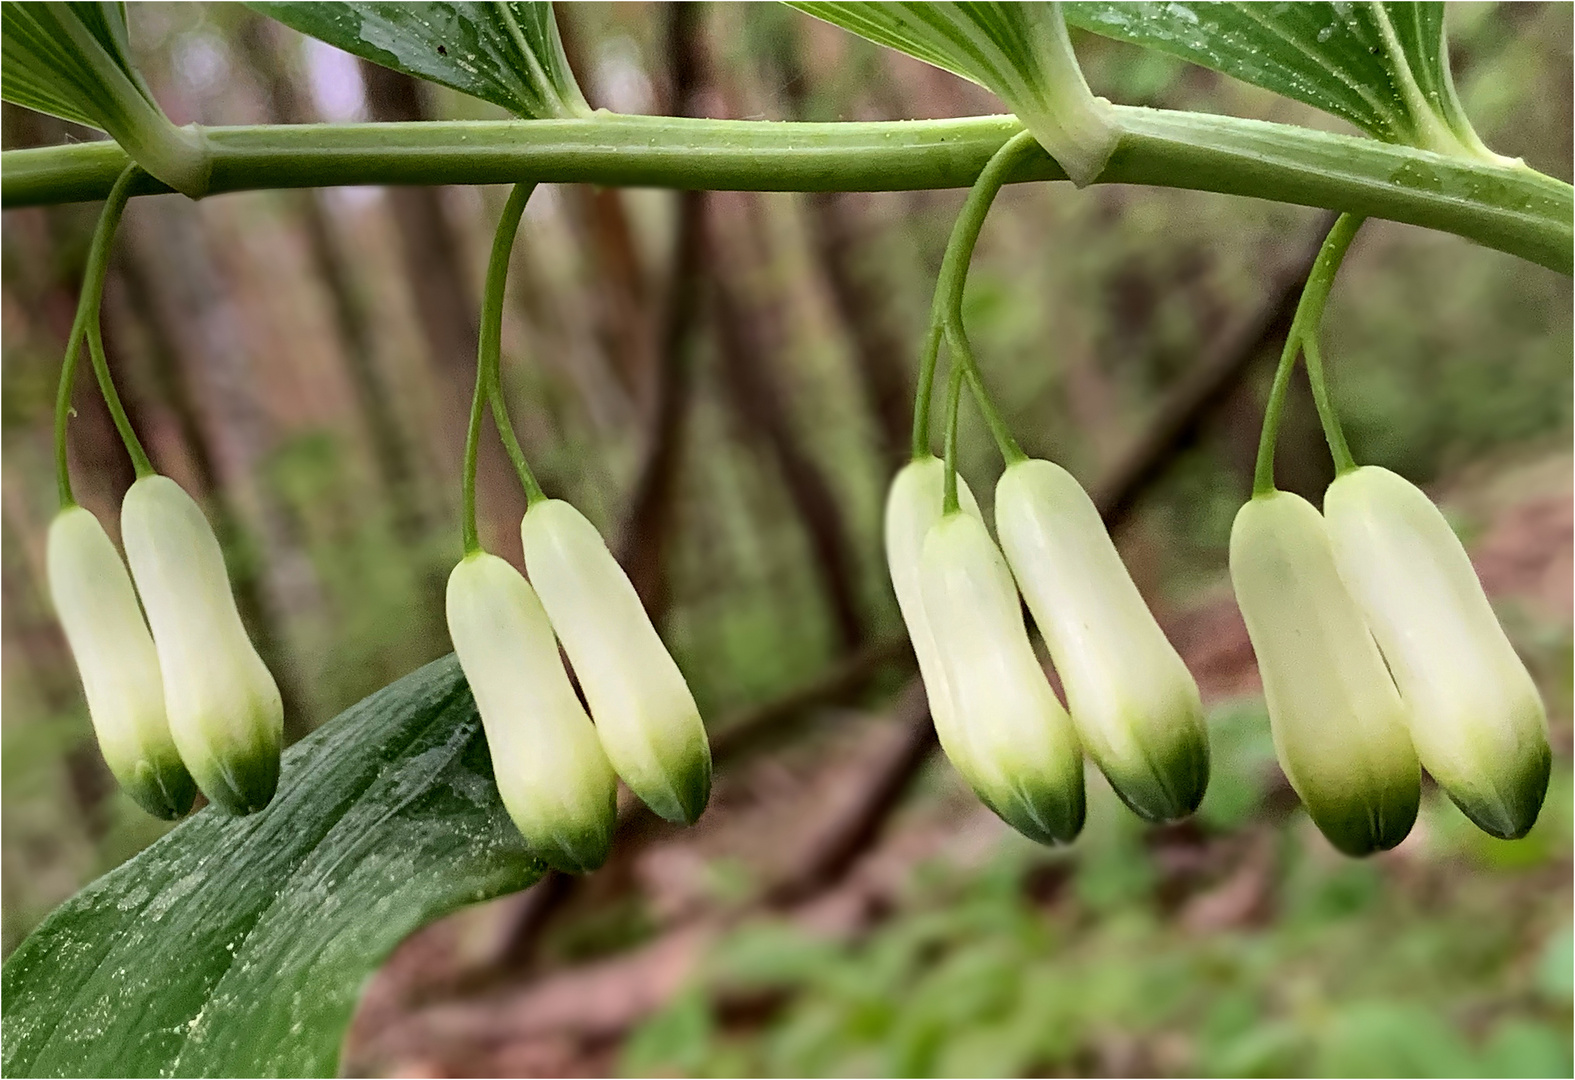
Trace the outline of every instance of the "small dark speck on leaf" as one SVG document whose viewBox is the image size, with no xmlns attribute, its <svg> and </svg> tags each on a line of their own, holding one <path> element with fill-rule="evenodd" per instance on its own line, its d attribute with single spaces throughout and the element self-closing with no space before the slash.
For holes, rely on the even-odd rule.
<svg viewBox="0 0 1575 1080">
<path fill-rule="evenodd" d="M 439 54 L 446 57 L 447 53 L 446 47 L 441 44 L 437 46 L 437 50 Z"/>
</svg>

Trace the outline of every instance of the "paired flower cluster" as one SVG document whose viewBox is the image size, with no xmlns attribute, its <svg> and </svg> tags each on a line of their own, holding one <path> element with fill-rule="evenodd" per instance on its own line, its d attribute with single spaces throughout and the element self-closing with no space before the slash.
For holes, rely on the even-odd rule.
<svg viewBox="0 0 1575 1080">
<path fill-rule="evenodd" d="M 279 775 L 283 713 L 279 689 L 241 624 L 218 541 L 194 500 L 167 476 L 147 475 L 132 484 L 122 505 L 121 530 L 130 573 L 98 520 L 84 508 L 70 504 L 54 518 L 48 533 L 47 566 L 50 593 L 83 683 L 91 717 L 105 760 L 121 785 L 147 812 L 171 820 L 190 811 L 198 787 L 213 802 L 236 815 L 260 810 L 273 798 Z"/>
<path fill-rule="evenodd" d="M 921 457 L 902 468 L 891 486 L 886 507 L 885 544 L 894 587 L 915 650 L 939 740 L 948 757 L 985 804 L 1021 833 L 1043 843 L 1070 842 L 1082 828 L 1085 812 L 1082 753 L 1085 748 L 1129 808 L 1156 823 L 1183 817 L 1197 808 L 1207 785 L 1209 762 L 1207 733 L 1197 685 L 1141 598 L 1089 496 L 1069 473 L 1049 461 L 1028 459 L 1009 464 L 996 488 L 997 548 L 964 481 L 958 480 L 959 510 L 943 513 L 944 464 L 934 457 Z M 1031 645 L 1021 610 L 1025 598 L 1066 691 L 1070 714 L 1057 699 Z"/>
<path fill-rule="evenodd" d="M 568 502 L 540 498 L 524 514 L 521 530 L 528 580 L 503 559 L 478 550 L 466 555 L 451 573 L 447 589 L 447 621 L 455 650 L 478 705 L 503 803 L 535 854 L 550 866 L 573 874 L 593 870 L 606 861 L 616 821 L 616 781 L 618 777 L 661 818 L 678 823 L 693 823 L 709 801 L 712 759 L 703 722 L 684 678 L 656 632 L 633 587 L 592 524 Z M 590 709 L 583 708 L 558 653 L 560 642 Z"/>
<path fill-rule="evenodd" d="M 1495 838 L 1519 838 L 1534 825 L 1546 791 L 1551 763 L 1544 706 L 1532 679 L 1504 633 L 1460 542 L 1437 507 L 1414 485 L 1384 468 L 1366 466 L 1343 471 L 1326 492 L 1323 513 L 1295 494 L 1274 490 L 1254 497 L 1236 516 L 1231 539 L 1229 570 L 1259 664 L 1280 764 L 1317 825 L 1338 849 L 1354 856 L 1391 848 L 1407 836 L 1417 813 L 1423 767 L 1472 821 Z"/>
</svg>

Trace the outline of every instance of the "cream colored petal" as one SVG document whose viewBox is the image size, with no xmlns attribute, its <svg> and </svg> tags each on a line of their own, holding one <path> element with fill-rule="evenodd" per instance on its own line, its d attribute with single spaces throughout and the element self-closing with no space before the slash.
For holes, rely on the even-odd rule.
<svg viewBox="0 0 1575 1080">
<path fill-rule="evenodd" d="M 884 518 L 884 537 L 888 568 L 901 613 L 915 653 L 939 741 L 948 757 L 956 763 L 965 751 L 965 744 L 955 732 L 944 667 L 940 661 L 934 634 L 924 608 L 920 564 L 924 541 L 930 530 L 941 518 L 944 488 L 944 463 L 934 456 L 911 461 L 898 472 L 889 489 Z M 964 479 L 958 476 L 959 499 L 963 512 L 982 521 L 978 506 Z"/>
<path fill-rule="evenodd" d="M 1068 471 L 1048 461 L 1030 460 L 1009 465 L 997 485 L 995 512 L 1002 549 L 1047 645 L 1063 685 L 1080 741 L 1130 808 L 1149 820 L 1162 821 L 1183 817 L 1197 808 L 1207 786 L 1209 761 L 1207 728 L 1196 683 L 1149 611 L 1120 558 L 1091 499 Z"/>
<path fill-rule="evenodd" d="M 1359 610 L 1339 576 L 1324 521 L 1311 505 L 1295 494 L 1276 492 L 1251 499 L 1237 514 L 1231 535 L 1230 568 L 1236 595 L 1258 661 L 1280 764 L 1315 822 L 1337 848 L 1355 856 L 1393 847 L 1409 833 L 1419 802 L 1419 765 L 1407 731 L 1406 710 Z"/>
<path fill-rule="evenodd" d="M 1440 511 L 1417 487 L 1390 471 L 1369 465 L 1341 476 L 1328 489 L 1324 506 L 1339 571 L 1363 612 L 1407 705 L 1412 737 L 1422 764 L 1470 818 L 1486 831 L 1503 839 L 1523 836 L 1536 821 L 1547 787 L 1551 763 L 1545 710 L 1537 688 L 1495 616 L 1465 550 Z"/>
<path fill-rule="evenodd" d="M 960 751 L 952 760 L 983 800 L 1000 816 L 1024 834 L 1045 843 L 1070 841 L 1082 828 L 1085 810 L 1081 752 L 1070 720 L 1053 693 L 1030 645 L 1016 588 L 1004 560 L 981 521 L 962 512 L 947 515 L 929 530 L 921 557 L 921 587 L 950 701 L 954 742 Z"/>
<path fill-rule="evenodd" d="M 240 622 L 219 544 L 199 507 L 175 482 L 161 475 L 136 480 L 123 503 L 122 532 L 131 572 L 146 612 L 157 650 L 170 729 L 183 761 L 208 799 L 236 814 L 259 811 L 271 800 L 277 785 L 282 737 L 283 707 L 276 684 Z"/>
<path fill-rule="evenodd" d="M 669 821 L 688 823 L 698 819 L 710 797 L 711 757 L 706 731 L 687 683 L 654 628 L 629 579 L 608 550 L 598 531 L 574 507 L 560 500 L 542 500 L 527 510 L 521 529 L 526 568 L 587 699 L 603 747 L 617 774 L 651 809 Z"/>
<path fill-rule="evenodd" d="M 577 874 L 600 867 L 609 853 L 616 821 L 616 779 L 591 723 L 567 678 L 549 620 L 530 584 L 511 565 L 493 555 L 477 553 L 457 564 L 449 579 L 446 604 L 449 632 L 486 731 L 494 772 L 505 807 L 534 852 L 549 865 Z"/>
<path fill-rule="evenodd" d="M 75 506 L 62 510 L 50 525 L 47 544 L 47 572 L 52 600 L 81 677 L 90 715 L 105 761 L 124 789 L 151 814 L 170 820 L 188 812 L 197 789 L 179 756 L 167 722 L 158 658 L 125 565 L 97 519 L 87 510 Z"/>
</svg>

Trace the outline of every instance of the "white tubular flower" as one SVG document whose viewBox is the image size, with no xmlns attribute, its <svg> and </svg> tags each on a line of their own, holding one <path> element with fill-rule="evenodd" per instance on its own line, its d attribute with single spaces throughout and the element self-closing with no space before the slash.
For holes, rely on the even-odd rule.
<svg viewBox="0 0 1575 1080">
<path fill-rule="evenodd" d="M 1363 612 L 1408 707 L 1411 735 L 1423 765 L 1470 819 L 1489 834 L 1506 839 L 1522 837 L 1536 821 L 1548 784 L 1551 761 L 1545 709 L 1537 688 L 1500 626 L 1466 553 L 1439 509 L 1416 487 L 1391 471 L 1368 465 L 1336 478 L 1325 496 L 1325 513 L 1339 571 Z"/>
<path fill-rule="evenodd" d="M 173 480 L 155 475 L 136 480 L 124 498 L 121 529 L 131 572 L 146 611 L 157 650 L 170 729 L 182 760 L 210 801 L 237 815 L 260 811 L 274 796 L 279 774 L 283 711 L 279 690 L 241 624 L 218 541 L 197 504 Z"/>
<path fill-rule="evenodd" d="M 1055 696 L 1029 642 L 1017 590 L 1005 561 L 980 520 L 960 511 L 943 517 L 928 533 L 920 560 L 923 598 L 948 693 L 955 752 L 948 750 L 954 764 L 986 804 L 1019 832 L 1041 843 L 1068 842 L 1082 829 L 1085 813 L 1082 757 L 1072 723 Z"/>
<path fill-rule="evenodd" d="M 50 525 L 47 543 L 47 574 L 53 606 L 62 624 L 82 681 L 90 715 L 104 759 L 122 787 L 148 812 L 162 819 L 176 819 L 190 810 L 197 788 L 183 764 L 169 730 L 157 654 L 125 565 L 97 519 L 88 510 L 74 506 L 62 510 Z"/>
<path fill-rule="evenodd" d="M 1143 818 L 1158 822 L 1180 818 L 1197 809 L 1208 783 L 1209 751 L 1206 723 L 1195 681 L 1147 607 L 1120 558 L 1092 500 L 1067 470 L 1045 460 L 1012 463 L 1003 474 L 996 488 L 996 521 L 1002 548 L 1047 646 L 1062 682 L 1079 739 L 1125 803 Z"/>
<path fill-rule="evenodd" d="M 614 559 L 595 527 L 568 502 L 544 499 L 528 509 L 520 529 L 527 571 L 583 690 L 603 748 L 621 779 L 655 812 L 666 820 L 689 824 L 697 819 L 708 803 L 711 780 L 711 756 L 706 731 L 687 683 L 655 630 L 628 577 Z"/>
<path fill-rule="evenodd" d="M 1420 769 L 1407 729 L 1406 710 L 1358 607 L 1340 578 L 1323 518 L 1305 499 L 1278 491 L 1252 498 L 1236 515 L 1231 537 L 1230 570 L 1235 592 L 1258 661 L 1280 765 L 1321 831 L 1343 853 L 1358 856 L 1393 847 L 1407 835 L 1415 819 L 1420 795 Z"/>
<path fill-rule="evenodd" d="M 892 481 L 886 505 L 884 528 L 887 562 L 897 600 L 917 659 L 937 737 L 948 757 L 956 763 L 966 751 L 966 743 L 955 732 L 951 698 L 932 627 L 924 607 L 920 565 L 925 537 L 942 516 L 944 485 L 944 463 L 936 457 L 924 457 L 903 467 Z M 964 479 L 957 477 L 960 505 L 964 512 L 982 521 L 978 506 Z"/>
<path fill-rule="evenodd" d="M 478 552 L 463 559 L 450 574 L 446 600 L 447 621 L 454 648 L 473 693 L 487 737 L 496 780 L 504 805 L 534 853 L 546 863 L 564 872 L 581 873 L 601 867 L 610 851 L 616 820 L 616 779 L 590 720 L 567 678 L 549 619 L 530 583 L 504 559 Z"/>
</svg>

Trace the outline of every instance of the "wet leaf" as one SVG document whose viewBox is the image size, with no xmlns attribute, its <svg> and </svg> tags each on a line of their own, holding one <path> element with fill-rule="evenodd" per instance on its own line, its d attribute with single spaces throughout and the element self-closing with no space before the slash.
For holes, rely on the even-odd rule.
<svg viewBox="0 0 1575 1080">
<path fill-rule="evenodd" d="M 591 112 L 570 72 L 550 3 L 513 1 L 505 3 L 254 2 L 248 6 L 297 30 L 374 63 L 437 83 L 499 105 L 522 118 L 543 118 L 587 115 Z"/>
<path fill-rule="evenodd" d="M 526 887 L 541 873 L 500 803 L 478 717 L 457 663 L 450 656 L 425 667 L 354 706 L 285 753 L 279 794 L 266 811 L 240 818 L 209 807 L 60 906 L 15 952 L 3 969 L 3 1072 L 9 1076 L 333 1075 L 343 1033 L 366 979 L 400 940 L 424 923 L 461 906 Z"/>
</svg>

